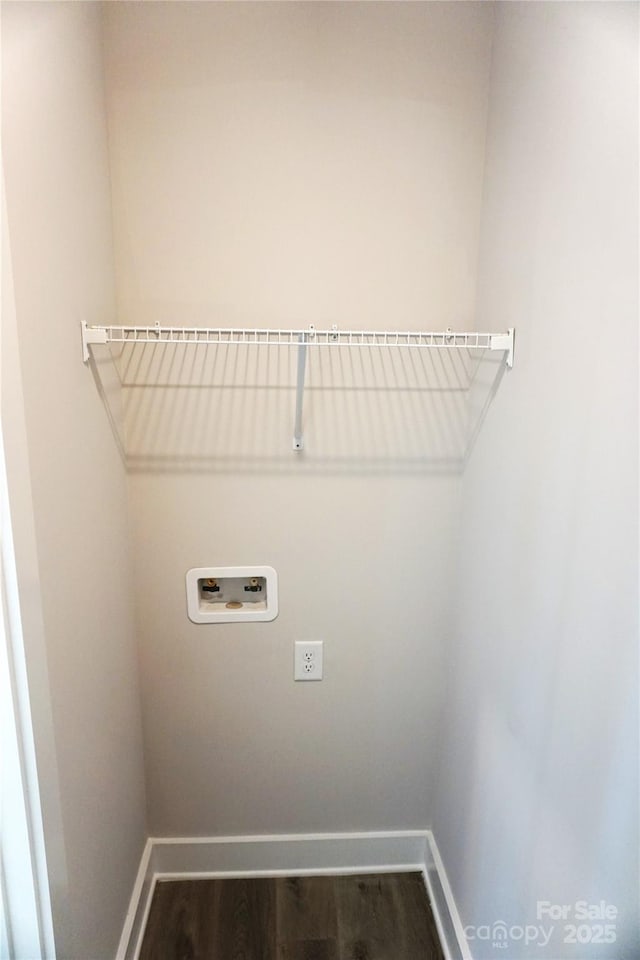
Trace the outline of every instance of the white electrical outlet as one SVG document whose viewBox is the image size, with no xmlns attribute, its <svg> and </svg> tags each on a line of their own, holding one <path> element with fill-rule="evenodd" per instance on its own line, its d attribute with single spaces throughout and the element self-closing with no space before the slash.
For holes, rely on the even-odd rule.
<svg viewBox="0 0 640 960">
<path fill-rule="evenodd" d="M 323 641 L 296 641 L 294 651 L 294 680 L 299 681 L 317 681 L 322 680 L 323 674 Z"/>
</svg>

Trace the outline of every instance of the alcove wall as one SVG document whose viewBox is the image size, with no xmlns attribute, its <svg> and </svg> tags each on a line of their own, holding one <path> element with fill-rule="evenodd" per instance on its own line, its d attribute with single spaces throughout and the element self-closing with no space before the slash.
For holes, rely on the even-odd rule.
<svg viewBox="0 0 640 960">
<path fill-rule="evenodd" d="M 127 506 L 127 481 L 95 383 L 79 359 L 78 325 L 84 315 L 107 320 L 115 310 L 109 175 L 102 61 L 102 11 L 97 3 L 2 3 L 2 158 L 9 240 L 3 247 L 2 378 L 2 436 L 6 458 L 13 532 L 57 957 L 80 960 L 114 957 L 140 856 L 147 836 L 141 718 Z M 15 312 L 5 299 L 13 286 Z"/>
<path fill-rule="evenodd" d="M 441 407 L 439 445 L 426 432 L 423 394 L 402 388 L 400 373 L 387 358 L 375 375 L 360 373 L 361 357 L 348 352 L 310 356 L 304 453 L 291 452 L 290 359 L 221 350 L 224 361 L 211 379 L 227 388 L 209 392 L 188 388 L 193 352 L 175 359 L 188 389 L 128 398 L 135 459 L 130 480 L 130 517 L 135 564 L 150 831 L 160 835 L 187 835 L 409 829 L 428 823 L 447 645 L 460 469 L 442 462 L 455 446 L 455 406 Z M 105 66 L 119 323 L 177 324 L 374 329 L 473 328 L 492 24 L 491 8 L 474 4 L 121 4 L 105 9 Z M 257 564 L 273 565 L 279 576 L 280 614 L 274 623 L 195 626 L 186 618 L 184 574 L 192 566 Z M 323 683 L 293 684 L 293 643 L 299 638 L 325 641 Z M 215 425 L 213 453 L 194 442 L 206 414 Z M 433 370 L 415 383 L 434 384 Z M 162 458 L 169 439 L 175 456 Z"/>
<path fill-rule="evenodd" d="M 568 905 L 567 922 L 579 922 L 576 903 L 607 903 L 616 911 L 615 943 L 580 943 L 558 922 L 546 950 L 557 958 L 636 957 L 640 938 L 638 901 L 638 6 L 626 4 L 504 3 L 496 10 L 478 288 L 478 326 L 517 316 L 517 370 L 501 384 L 463 479 L 457 589 L 447 665 L 449 674 L 432 823 L 474 958 L 496 956 L 492 942 L 477 935 L 480 926 L 549 923 L 548 913 L 538 914 L 538 902 Z M 526 945 L 510 941 L 509 956 L 529 956 Z M 528 951 L 543 951 L 539 940 Z"/>
</svg>

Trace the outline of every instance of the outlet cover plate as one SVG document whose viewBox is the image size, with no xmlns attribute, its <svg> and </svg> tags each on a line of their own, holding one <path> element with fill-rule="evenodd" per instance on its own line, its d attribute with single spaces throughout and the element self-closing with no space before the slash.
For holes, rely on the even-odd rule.
<svg viewBox="0 0 640 960">
<path fill-rule="evenodd" d="M 294 680 L 299 681 L 320 681 L 323 677 L 323 641 L 296 641 L 294 648 Z"/>
</svg>

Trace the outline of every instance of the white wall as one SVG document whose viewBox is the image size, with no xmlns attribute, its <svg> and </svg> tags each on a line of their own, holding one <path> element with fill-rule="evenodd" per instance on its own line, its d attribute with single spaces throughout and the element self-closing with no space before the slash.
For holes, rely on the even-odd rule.
<svg viewBox="0 0 640 960">
<path fill-rule="evenodd" d="M 456 631 L 434 827 L 464 924 L 536 923 L 536 900 L 572 905 L 578 900 L 605 901 L 618 907 L 617 944 L 606 946 L 564 944 L 559 927 L 544 954 L 556 957 L 638 957 L 638 570 L 637 566 L 638 494 L 637 366 L 638 360 L 638 8 L 636 4 L 503 4 L 498 8 L 494 41 L 479 290 L 479 325 L 517 326 L 516 368 L 503 382 L 464 480 L 459 572 L 456 578 Z M 474 957 L 497 956 L 505 952 L 475 938 L 470 944 Z M 512 942 L 506 948 L 510 960 L 544 951 Z"/>
<path fill-rule="evenodd" d="M 89 370 L 80 363 L 79 320 L 106 321 L 114 315 L 112 244 L 101 52 L 101 11 L 98 4 L 2 3 L 3 155 L 16 308 L 17 344 L 7 334 L 8 315 L 3 317 L 3 417 L 13 504 L 22 521 L 32 509 L 35 535 L 30 554 L 21 523 L 16 542 L 31 693 L 58 958 L 97 960 L 114 956 L 146 831 L 140 717 L 128 546 L 126 480 Z M 20 428 L 27 445 L 21 455 L 22 477 L 15 474 Z M 19 392 L 15 371 L 20 366 L 25 415 L 15 401 Z M 44 646 L 38 646 L 38 629 L 42 628 Z"/>
<path fill-rule="evenodd" d="M 127 398 L 134 473 L 131 484 L 150 826 L 158 834 L 207 834 L 408 828 L 428 823 L 448 609 L 450 561 L 458 478 L 451 470 L 459 397 L 442 402 L 418 393 L 367 391 L 372 375 L 359 369 L 362 359 L 312 359 L 307 404 L 307 447 L 301 457 L 291 452 L 291 359 L 270 358 L 256 371 L 269 390 L 235 389 L 255 376 L 252 357 L 229 356 L 224 390 L 168 390 L 148 404 L 133 390 Z M 437 329 L 470 326 L 473 319 L 492 12 L 481 4 L 118 4 L 107 5 L 106 69 L 120 322 L 250 326 Z M 280 616 L 272 624 L 195 626 L 187 620 L 183 576 L 192 565 L 273 564 L 280 576 Z M 325 681 L 293 685 L 293 641 L 300 638 L 325 640 Z M 169 382 L 193 383 L 192 362 L 168 358 Z M 435 441 L 421 405 L 436 414 L 446 438 Z M 404 374 L 385 360 L 389 388 Z M 340 382 L 359 391 L 321 390 Z"/>
</svg>

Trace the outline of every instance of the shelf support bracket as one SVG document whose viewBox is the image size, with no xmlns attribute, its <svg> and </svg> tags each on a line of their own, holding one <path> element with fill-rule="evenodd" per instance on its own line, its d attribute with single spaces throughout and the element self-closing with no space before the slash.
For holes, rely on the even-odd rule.
<svg viewBox="0 0 640 960">
<path fill-rule="evenodd" d="M 513 327 L 508 329 L 507 333 L 503 334 L 495 334 L 490 337 L 490 350 L 501 350 L 505 351 L 505 361 L 506 365 L 510 370 L 513 366 L 515 332 Z"/>
<path fill-rule="evenodd" d="M 307 343 L 308 337 L 313 335 L 314 331 L 313 325 L 309 327 L 309 333 L 300 333 L 299 339 L 297 365 L 296 403 L 295 414 L 294 433 L 292 445 L 294 451 L 301 451 L 304 447 L 304 441 L 302 427 L 302 421 L 305 377 L 306 367 Z"/>
<path fill-rule="evenodd" d="M 87 364 L 90 358 L 89 347 L 90 344 L 108 344 L 107 330 L 105 328 L 88 326 L 86 321 L 81 321 L 83 362 Z"/>
</svg>

